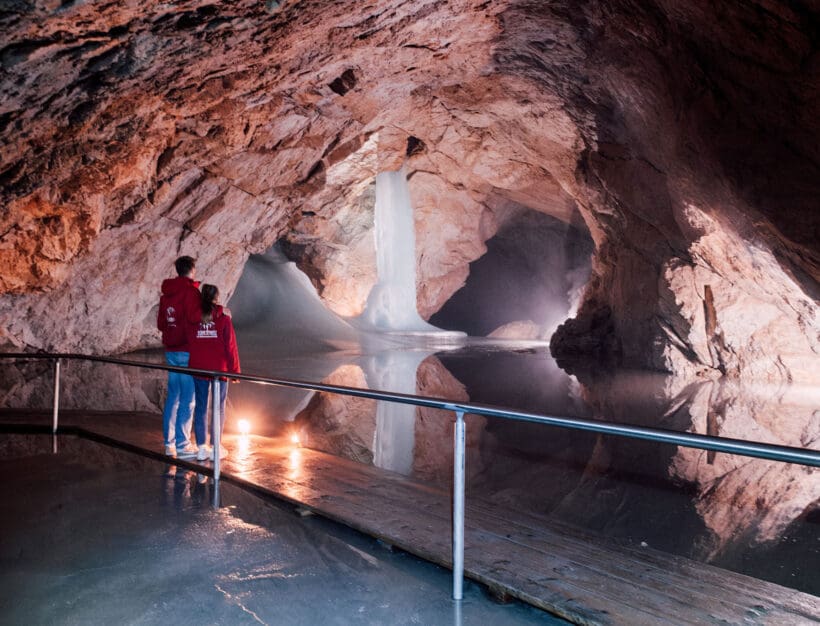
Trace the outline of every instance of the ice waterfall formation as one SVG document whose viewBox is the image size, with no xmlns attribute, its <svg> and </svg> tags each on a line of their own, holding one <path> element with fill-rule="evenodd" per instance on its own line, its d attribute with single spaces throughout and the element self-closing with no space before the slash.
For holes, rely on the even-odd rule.
<svg viewBox="0 0 820 626">
<path fill-rule="evenodd" d="M 404 168 L 399 170 L 379 173 L 376 178 L 375 229 L 377 272 L 377 282 L 372 289 L 363 312 L 355 322 L 362 330 L 414 335 L 465 336 L 458 332 L 445 331 L 425 322 L 418 314 L 416 302 L 416 274 L 415 227 L 409 189 Z"/>
</svg>

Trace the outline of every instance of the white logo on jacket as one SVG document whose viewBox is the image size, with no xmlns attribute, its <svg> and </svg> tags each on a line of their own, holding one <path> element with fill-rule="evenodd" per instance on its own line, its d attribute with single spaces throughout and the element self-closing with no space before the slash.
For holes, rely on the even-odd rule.
<svg viewBox="0 0 820 626">
<path fill-rule="evenodd" d="M 214 339 L 218 338 L 217 331 L 214 322 L 209 322 L 205 323 L 200 323 L 196 335 L 197 339 Z"/>
<path fill-rule="evenodd" d="M 168 324 L 172 325 L 176 323 L 175 314 L 175 309 L 172 305 L 166 308 L 166 319 Z"/>
</svg>

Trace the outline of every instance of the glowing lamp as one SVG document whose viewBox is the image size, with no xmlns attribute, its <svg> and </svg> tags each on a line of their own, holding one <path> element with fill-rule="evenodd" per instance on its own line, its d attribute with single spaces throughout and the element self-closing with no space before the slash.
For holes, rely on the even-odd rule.
<svg viewBox="0 0 820 626">
<path fill-rule="evenodd" d="M 248 419 L 240 419 L 237 424 L 238 429 L 241 435 L 248 435 L 251 430 L 251 425 Z"/>
</svg>

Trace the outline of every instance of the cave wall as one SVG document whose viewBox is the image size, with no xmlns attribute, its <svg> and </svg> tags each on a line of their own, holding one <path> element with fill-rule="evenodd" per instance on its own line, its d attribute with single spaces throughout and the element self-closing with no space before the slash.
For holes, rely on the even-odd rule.
<svg viewBox="0 0 820 626">
<path fill-rule="evenodd" d="M 239 0 L 233 2 L 113 3 L 14 2 L 0 7 L 0 200 L 0 341 L 21 347 L 116 352 L 158 343 L 153 325 L 157 286 L 180 253 L 198 257 L 198 275 L 231 294 L 249 254 L 262 252 L 279 239 L 336 313 L 358 313 L 373 282 L 372 178 L 407 161 L 416 216 L 418 309 L 425 318 L 437 311 L 466 280 L 468 267 L 502 223 L 507 200 L 566 221 L 580 211 L 596 245 L 591 279 L 577 317 L 560 328 L 551 345 L 559 357 L 605 356 L 620 364 L 670 370 L 687 375 L 725 375 L 815 382 L 818 342 L 818 227 L 818 7 L 798 2 L 705 3 L 434 0 L 339 3 L 304 0 L 271 5 Z"/>
</svg>

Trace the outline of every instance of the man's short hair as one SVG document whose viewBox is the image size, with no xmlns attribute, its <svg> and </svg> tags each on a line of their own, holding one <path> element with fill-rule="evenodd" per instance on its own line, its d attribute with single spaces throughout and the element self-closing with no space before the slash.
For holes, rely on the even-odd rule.
<svg viewBox="0 0 820 626">
<path fill-rule="evenodd" d="M 175 266 L 178 276 L 186 276 L 190 275 L 194 268 L 196 263 L 192 257 L 188 256 L 182 256 L 175 260 Z"/>
</svg>

